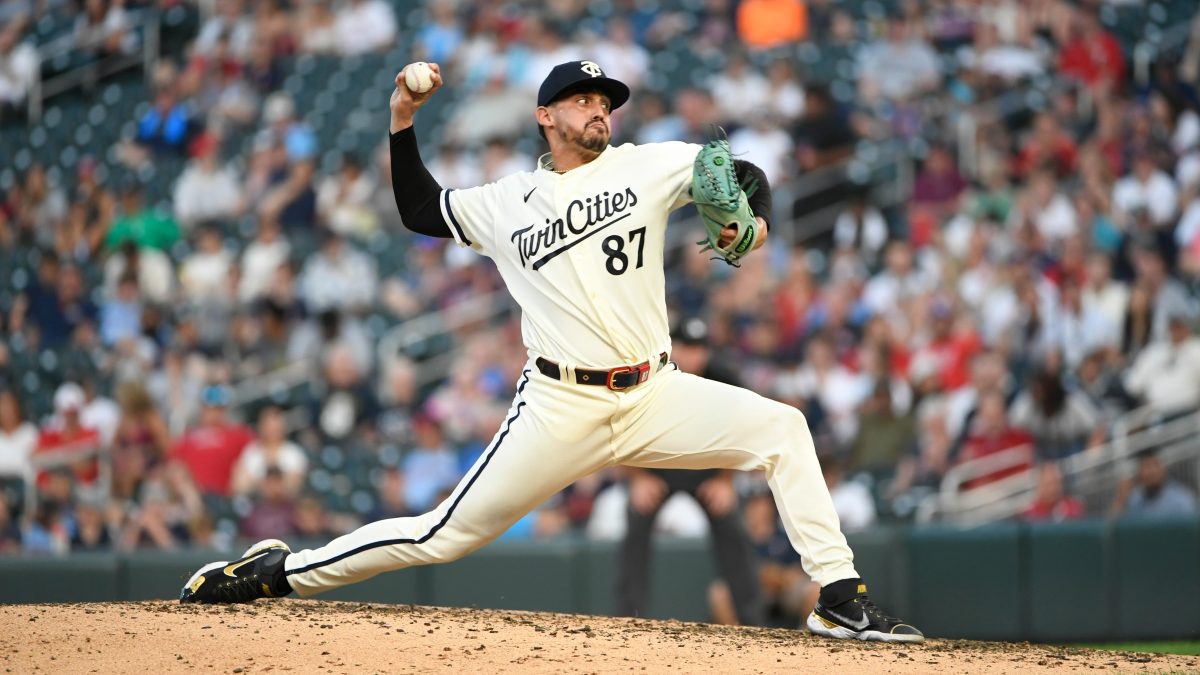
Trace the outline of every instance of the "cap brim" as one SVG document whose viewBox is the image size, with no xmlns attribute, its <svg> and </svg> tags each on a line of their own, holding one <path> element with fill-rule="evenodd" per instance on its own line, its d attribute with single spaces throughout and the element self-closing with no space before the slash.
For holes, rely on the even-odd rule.
<svg viewBox="0 0 1200 675">
<path fill-rule="evenodd" d="M 627 102 L 630 96 L 630 89 L 624 83 L 614 79 L 601 76 L 571 83 L 557 91 L 547 102 L 540 105 L 548 105 L 571 93 L 588 90 L 598 90 L 607 95 L 610 101 L 610 110 L 616 110 Z"/>
</svg>

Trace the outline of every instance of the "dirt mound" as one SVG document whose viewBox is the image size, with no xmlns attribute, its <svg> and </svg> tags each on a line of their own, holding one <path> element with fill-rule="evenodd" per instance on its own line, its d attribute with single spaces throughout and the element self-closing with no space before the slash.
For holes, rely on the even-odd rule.
<svg viewBox="0 0 1200 675">
<path fill-rule="evenodd" d="M 248 674 L 287 671 L 332 673 L 464 671 L 581 672 L 637 671 L 662 672 L 669 668 L 685 672 L 853 672 L 936 673 L 1074 672 L 1095 667 L 1115 672 L 1199 671 L 1200 658 L 1113 652 L 1019 644 L 934 640 L 918 646 L 891 646 L 826 640 L 795 631 L 721 627 L 702 624 L 560 614 L 291 600 L 277 600 L 237 606 L 201 607 L 165 602 L 0 606 L 0 665 L 14 673 L 177 672 L 190 670 Z"/>
</svg>

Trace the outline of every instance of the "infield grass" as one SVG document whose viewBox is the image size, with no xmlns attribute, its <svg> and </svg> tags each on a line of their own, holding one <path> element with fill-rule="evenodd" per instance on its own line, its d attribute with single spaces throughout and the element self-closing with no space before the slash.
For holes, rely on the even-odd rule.
<svg viewBox="0 0 1200 675">
<path fill-rule="evenodd" d="M 1125 642 L 1103 643 L 1089 643 L 1077 645 L 1099 649 L 1117 651 L 1127 651 L 1184 655 L 1200 655 L 1200 641 L 1151 641 L 1149 642 Z"/>
</svg>

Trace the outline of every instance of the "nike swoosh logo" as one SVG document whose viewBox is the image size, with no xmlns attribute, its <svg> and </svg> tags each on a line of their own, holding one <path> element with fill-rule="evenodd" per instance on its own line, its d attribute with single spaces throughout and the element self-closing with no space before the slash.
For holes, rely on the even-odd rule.
<svg viewBox="0 0 1200 675">
<path fill-rule="evenodd" d="M 261 553 L 255 556 L 236 562 L 225 567 L 223 571 L 226 575 L 236 578 L 236 574 L 234 573 L 238 568 L 256 560 L 266 555 L 272 551 L 268 550 Z"/>
<path fill-rule="evenodd" d="M 536 185 L 535 188 L 531 189 L 529 192 L 524 195 L 523 200 L 526 204 L 527 203 L 530 197 L 536 189 Z"/>
<path fill-rule="evenodd" d="M 827 608 L 824 609 L 827 613 L 840 621 L 844 624 L 857 630 L 863 630 L 869 625 L 869 621 L 865 614 L 857 621 L 852 621 L 845 617 L 833 612 Z"/>
</svg>

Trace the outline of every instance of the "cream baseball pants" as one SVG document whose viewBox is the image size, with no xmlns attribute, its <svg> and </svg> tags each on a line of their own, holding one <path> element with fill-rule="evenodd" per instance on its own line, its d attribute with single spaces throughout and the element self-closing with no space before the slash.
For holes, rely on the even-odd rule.
<svg viewBox="0 0 1200 675">
<path fill-rule="evenodd" d="M 488 544 L 533 509 L 577 479 L 606 467 L 620 465 L 650 468 L 764 470 L 787 533 L 809 576 L 821 585 L 858 576 L 817 460 L 813 442 L 805 418 L 798 410 L 747 390 L 681 372 L 671 363 L 638 386 L 622 391 L 554 380 L 537 371 L 531 362 L 522 373 L 509 414 L 489 446 L 445 501 L 426 514 L 372 522 L 321 547 L 292 553 L 285 562 L 288 583 L 303 597 L 411 566 L 454 561 Z"/>
</svg>

